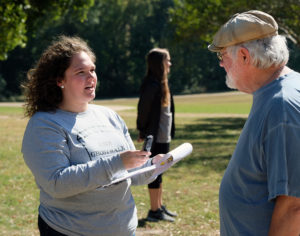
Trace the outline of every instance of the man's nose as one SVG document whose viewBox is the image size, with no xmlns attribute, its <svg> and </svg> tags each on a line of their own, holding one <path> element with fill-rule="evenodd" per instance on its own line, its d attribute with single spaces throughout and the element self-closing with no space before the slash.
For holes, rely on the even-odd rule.
<svg viewBox="0 0 300 236">
<path fill-rule="evenodd" d="M 220 62 L 219 60 L 219 65 L 220 67 L 224 67 L 223 60 L 221 60 Z"/>
</svg>

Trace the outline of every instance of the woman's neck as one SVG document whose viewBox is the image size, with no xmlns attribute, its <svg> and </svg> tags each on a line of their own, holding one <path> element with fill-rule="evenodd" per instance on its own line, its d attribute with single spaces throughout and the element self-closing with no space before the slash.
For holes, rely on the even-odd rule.
<svg viewBox="0 0 300 236">
<path fill-rule="evenodd" d="M 76 113 L 80 113 L 86 111 L 88 107 L 88 103 L 78 104 L 67 104 L 63 102 L 59 105 L 59 107 L 60 109 L 66 111 Z"/>
</svg>

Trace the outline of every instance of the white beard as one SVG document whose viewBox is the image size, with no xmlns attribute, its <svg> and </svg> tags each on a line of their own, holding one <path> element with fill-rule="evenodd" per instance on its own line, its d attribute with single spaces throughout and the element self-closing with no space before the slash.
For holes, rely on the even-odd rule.
<svg viewBox="0 0 300 236">
<path fill-rule="evenodd" d="M 227 74 L 226 75 L 226 81 L 225 82 L 228 88 L 233 89 L 237 89 L 236 86 L 235 82 L 232 78 L 232 77 Z"/>
</svg>

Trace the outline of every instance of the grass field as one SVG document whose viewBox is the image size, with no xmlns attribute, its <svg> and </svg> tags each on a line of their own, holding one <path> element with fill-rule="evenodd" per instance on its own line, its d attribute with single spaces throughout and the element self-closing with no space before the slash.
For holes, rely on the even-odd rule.
<svg viewBox="0 0 300 236">
<path fill-rule="evenodd" d="M 251 96 L 237 92 L 225 93 L 179 96 L 175 96 L 176 121 L 176 136 L 171 145 L 171 149 L 185 142 L 190 142 L 194 149 L 192 154 L 174 166 L 164 174 L 163 188 L 164 192 L 164 203 L 172 210 L 176 210 L 179 215 L 174 223 L 161 222 L 157 223 L 152 223 L 144 221 L 149 207 L 149 198 L 146 186 L 133 186 L 132 190 L 138 210 L 139 225 L 137 235 L 209 235 L 219 235 L 218 200 L 218 191 L 220 182 L 237 140 L 251 106 Z M 0 104 L 0 229 L 1 235 L 20 235 L 25 236 L 38 235 L 37 225 L 37 214 L 39 194 L 34 182 L 32 175 L 24 163 L 20 150 L 22 137 L 27 121 L 23 116 L 22 108 L 17 104 Z M 117 110 L 127 124 L 137 149 L 142 145 L 135 142 L 138 133 L 135 128 L 137 97 L 128 99 L 115 99 L 95 101 L 95 103 L 107 106 Z"/>
</svg>

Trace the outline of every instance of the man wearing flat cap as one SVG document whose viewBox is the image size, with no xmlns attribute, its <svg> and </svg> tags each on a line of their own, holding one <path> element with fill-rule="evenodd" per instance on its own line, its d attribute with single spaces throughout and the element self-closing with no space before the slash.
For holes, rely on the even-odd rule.
<svg viewBox="0 0 300 236">
<path fill-rule="evenodd" d="M 221 182 L 219 198 L 220 216 L 220 231 L 222 236 L 249 235 L 257 236 L 264 235 L 282 235 L 286 236 L 293 235 L 300 235 L 300 74 L 287 67 L 289 55 L 285 37 L 278 35 L 278 26 L 273 17 L 266 13 L 259 11 L 254 10 L 233 15 L 230 20 L 221 27 L 214 37 L 212 44 L 208 46 L 209 50 L 216 52 L 220 62 L 220 66 L 226 70 L 226 83 L 228 87 L 253 94 L 253 102 L 251 110 L 238 141 L 237 145 Z"/>
</svg>

